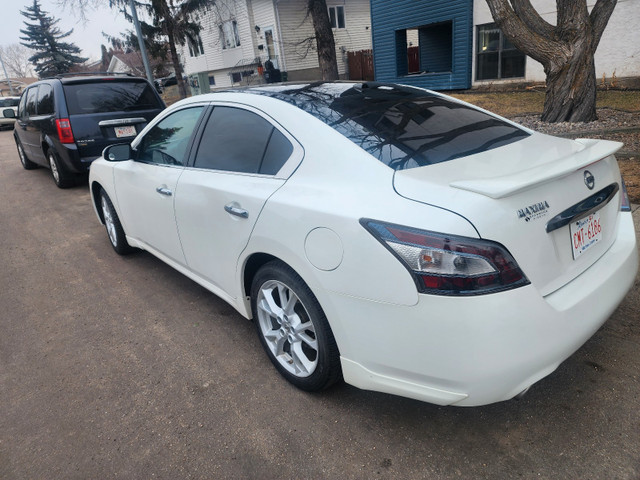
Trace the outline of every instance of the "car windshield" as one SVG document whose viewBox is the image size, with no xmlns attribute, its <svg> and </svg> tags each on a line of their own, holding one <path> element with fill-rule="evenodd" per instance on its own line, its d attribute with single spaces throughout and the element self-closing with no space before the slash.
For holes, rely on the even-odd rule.
<svg viewBox="0 0 640 480">
<path fill-rule="evenodd" d="M 394 170 L 414 168 L 452 160 L 502 146 L 522 139 L 530 135 L 525 131 L 487 113 L 421 89 L 380 84 L 366 84 L 317 83 L 306 85 L 293 85 L 269 87 L 249 91 L 278 98 L 293 104 L 324 122 L 345 136 Z"/>
<path fill-rule="evenodd" d="M 17 107 L 19 103 L 19 98 L 0 98 L 0 107 Z"/>
<path fill-rule="evenodd" d="M 100 113 L 105 112 L 126 111 L 162 108 L 154 92 L 147 82 L 141 81 L 123 81 L 109 80 L 98 83 L 94 82 L 65 84 L 64 88 L 67 105 L 70 114 Z"/>
</svg>

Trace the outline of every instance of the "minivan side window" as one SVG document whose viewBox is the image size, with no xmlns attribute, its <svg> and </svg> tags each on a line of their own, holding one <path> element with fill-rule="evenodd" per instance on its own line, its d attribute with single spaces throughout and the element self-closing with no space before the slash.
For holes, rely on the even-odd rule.
<svg viewBox="0 0 640 480">
<path fill-rule="evenodd" d="M 136 160 L 144 162 L 165 165 L 184 165 L 189 142 L 204 107 L 198 106 L 180 110 L 169 115 L 163 119 L 146 133 L 141 142 L 136 149 L 137 153 Z"/>
<path fill-rule="evenodd" d="M 26 119 L 27 118 L 26 109 L 26 101 L 28 93 L 28 91 L 25 91 L 21 97 L 20 100 L 18 108 L 18 117 L 22 119 Z"/>
<path fill-rule="evenodd" d="M 269 122 L 260 116 L 252 112 L 237 108 L 216 106 L 213 111 L 205 127 L 195 159 L 194 167 L 199 168 L 246 173 L 255 173 L 271 175 L 275 175 L 290 156 L 293 151 L 293 147 L 287 138 Z"/>
<path fill-rule="evenodd" d="M 28 90 L 27 94 L 27 98 L 25 110 L 27 116 L 32 116 L 36 115 L 36 103 L 38 87 L 33 87 Z"/>
<path fill-rule="evenodd" d="M 49 115 L 54 113 L 54 99 L 52 85 L 44 84 L 39 87 L 38 91 L 37 110 L 37 115 Z"/>
</svg>

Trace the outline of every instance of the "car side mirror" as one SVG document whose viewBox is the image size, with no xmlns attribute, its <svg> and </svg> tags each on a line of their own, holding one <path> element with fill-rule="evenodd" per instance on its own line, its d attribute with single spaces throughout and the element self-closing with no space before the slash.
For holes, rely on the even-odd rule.
<svg viewBox="0 0 640 480">
<path fill-rule="evenodd" d="M 3 110 L 3 116 L 6 118 L 16 118 L 16 115 L 13 109 L 9 108 L 7 108 Z"/>
<path fill-rule="evenodd" d="M 128 144 L 116 144 L 106 147 L 103 151 L 103 159 L 114 162 L 129 160 L 133 158 L 133 152 L 131 146 Z"/>
</svg>

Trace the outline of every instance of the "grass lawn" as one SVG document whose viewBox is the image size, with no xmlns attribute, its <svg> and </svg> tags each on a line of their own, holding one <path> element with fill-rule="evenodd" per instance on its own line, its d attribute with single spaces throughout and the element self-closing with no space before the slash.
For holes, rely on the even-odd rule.
<svg viewBox="0 0 640 480">
<path fill-rule="evenodd" d="M 506 117 L 528 113 L 542 113 L 545 94 L 542 90 L 534 90 L 518 92 L 485 92 L 453 93 L 454 97 L 481 107 Z M 607 107 L 632 112 L 640 112 L 640 92 L 636 91 L 608 90 L 598 90 L 597 95 L 597 108 Z"/>
</svg>

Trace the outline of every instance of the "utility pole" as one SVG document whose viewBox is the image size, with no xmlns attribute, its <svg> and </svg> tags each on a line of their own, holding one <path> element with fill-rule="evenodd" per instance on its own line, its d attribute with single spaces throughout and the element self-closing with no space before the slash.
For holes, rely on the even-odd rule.
<svg viewBox="0 0 640 480">
<path fill-rule="evenodd" d="M 134 0 L 130 0 L 130 5 L 131 13 L 134 23 L 136 30 L 138 41 L 143 62 L 147 78 L 149 82 L 153 85 L 154 79 L 150 68 L 146 50 L 140 24 L 138 18 Z"/>
<path fill-rule="evenodd" d="M 14 92 L 11 82 L 9 78 L 3 61 L 1 55 L 0 58 L 0 63 L 2 66 L 2 68 L 10 90 L 10 94 L 13 96 L 15 95 Z"/>
</svg>

